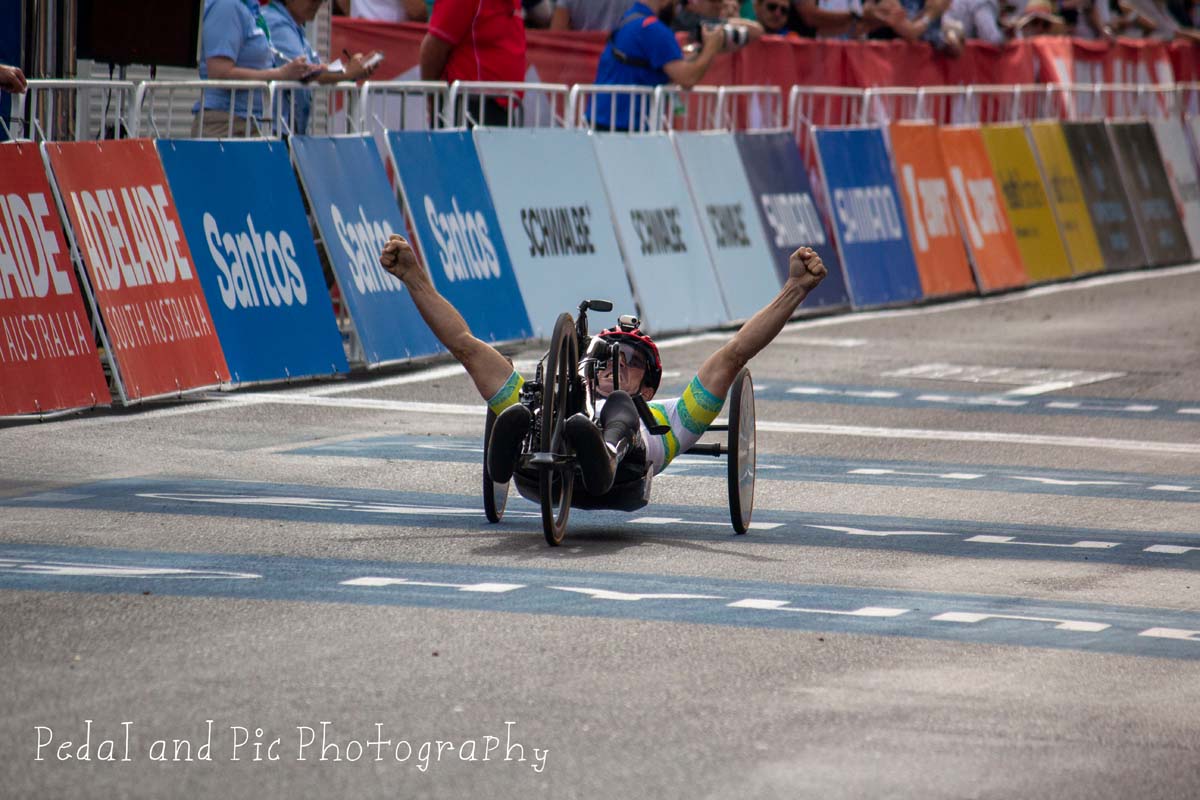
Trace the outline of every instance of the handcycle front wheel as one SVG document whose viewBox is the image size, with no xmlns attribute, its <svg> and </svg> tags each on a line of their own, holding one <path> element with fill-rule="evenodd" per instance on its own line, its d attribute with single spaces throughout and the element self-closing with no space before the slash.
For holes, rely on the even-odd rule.
<svg viewBox="0 0 1200 800">
<path fill-rule="evenodd" d="M 566 420 L 571 412 L 574 393 L 572 384 L 578 364 L 578 343 L 571 314 L 562 313 L 556 322 L 543 368 L 541 408 L 537 440 L 540 453 L 552 463 L 539 464 L 539 492 L 544 534 L 548 545 L 559 546 L 564 538 L 571 505 L 575 473 L 573 459 L 565 459 L 567 445 L 563 434 Z"/>
<path fill-rule="evenodd" d="M 743 368 L 736 377 L 731 390 L 729 411 L 727 477 L 729 506 L 731 521 L 737 534 L 744 534 L 749 530 L 753 508 L 756 466 L 756 432 L 754 390 L 749 368 Z"/>
<path fill-rule="evenodd" d="M 486 418 L 484 436 L 483 475 L 483 497 L 485 514 L 487 519 L 490 523 L 499 523 L 503 516 L 508 498 L 510 483 L 500 483 L 493 480 L 488 467 L 488 461 L 492 430 L 497 416 L 492 410 L 488 409 Z"/>
</svg>

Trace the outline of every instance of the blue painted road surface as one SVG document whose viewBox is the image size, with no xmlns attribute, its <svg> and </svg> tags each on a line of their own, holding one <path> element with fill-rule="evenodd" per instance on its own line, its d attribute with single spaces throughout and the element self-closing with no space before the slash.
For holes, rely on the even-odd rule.
<svg viewBox="0 0 1200 800">
<path fill-rule="evenodd" d="M 273 556 L 176 553 L 8 544 L 0 545 L 0 589 L 359 604 L 502 613 L 645 620 L 783 630 L 911 637 L 976 643 L 1064 649 L 1200 660 L 1200 614 L 1169 610 L 1041 601 L 1027 599 L 813 585 L 798 585 L 703 578 L 434 564 L 311 559 Z"/>
<path fill-rule="evenodd" d="M 228 481 L 136 478 L 101 482 L 64 490 L 1 500 L 0 506 L 91 509 L 98 511 L 280 520 L 331 525 L 373 525 L 499 534 L 542 535 L 539 508 L 514 496 L 499 527 L 484 520 L 481 500 L 457 495 Z M 787 512 L 756 508 L 749 537 L 758 544 L 908 552 L 970 558 L 1080 562 L 1200 570 L 1200 532 L 1179 533 L 1085 529 L 948 520 L 859 515 Z M 748 541 L 735 536 L 724 507 L 652 505 L 636 513 L 574 511 L 571 517 L 571 539 L 583 542 L 596 533 L 665 540 Z"/>
</svg>

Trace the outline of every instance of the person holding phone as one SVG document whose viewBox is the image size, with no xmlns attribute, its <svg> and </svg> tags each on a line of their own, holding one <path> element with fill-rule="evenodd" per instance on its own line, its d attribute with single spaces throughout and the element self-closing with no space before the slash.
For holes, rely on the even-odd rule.
<svg viewBox="0 0 1200 800">
<path fill-rule="evenodd" d="M 201 32 L 201 55 L 199 73 L 201 79 L 262 81 L 283 80 L 300 80 L 314 70 L 302 55 L 279 63 L 258 0 L 205 0 Z M 223 138 L 261 135 L 251 120 L 262 120 L 265 91 L 232 91 L 224 89 L 205 89 L 201 100 L 193 107 L 194 119 L 191 133 L 194 138 Z"/>
<path fill-rule="evenodd" d="M 271 43 L 279 60 L 288 62 L 301 57 L 309 67 L 309 72 L 298 80 L 326 84 L 344 81 L 357 81 L 367 79 L 381 60 L 381 54 L 345 54 L 346 58 L 329 64 L 323 63 L 308 41 L 304 26 L 315 18 L 325 0 L 272 0 L 261 9 L 267 25 Z M 279 108 L 283 118 L 289 121 L 291 133 L 304 135 L 307 131 L 313 93 L 309 90 L 284 90 Z"/>
</svg>

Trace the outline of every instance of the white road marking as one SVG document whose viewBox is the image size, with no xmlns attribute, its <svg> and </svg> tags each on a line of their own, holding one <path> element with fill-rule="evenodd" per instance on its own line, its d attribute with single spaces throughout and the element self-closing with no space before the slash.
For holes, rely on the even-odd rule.
<svg viewBox="0 0 1200 800">
<path fill-rule="evenodd" d="M 427 368 L 395 376 L 378 378 L 367 382 L 358 380 L 344 381 L 334 385 L 306 390 L 305 394 L 312 396 L 329 396 L 363 390 L 371 390 L 393 386 L 409 384 L 465 375 L 467 371 L 459 364 L 456 363 Z"/>
<path fill-rule="evenodd" d="M 1180 629 L 1164 627 L 1155 627 L 1139 632 L 1139 636 L 1191 641 L 1200 641 L 1200 631 Z"/>
<path fill-rule="evenodd" d="M 1015 480 L 1034 482 L 1045 485 L 1058 486 L 1103 486 L 1136 485 L 1132 482 L 1107 480 L 1070 480 L 1031 476 L 1010 475 L 1005 477 Z"/>
<path fill-rule="evenodd" d="M 153 578 L 222 579 L 245 580 L 263 578 L 260 574 L 211 570 L 159 567 L 130 566 L 88 563 L 47 561 L 42 562 L 19 559 L 6 559 L 0 562 L 0 572 L 62 577 Z"/>
<path fill-rule="evenodd" d="M 995 544 L 1007 544 L 1040 547 L 1063 548 L 1102 549 L 1111 549 L 1119 546 L 1119 542 L 1106 542 L 1082 540 L 1074 543 L 1055 543 L 1019 541 L 1013 536 L 978 535 L 963 539 L 964 542 Z"/>
<path fill-rule="evenodd" d="M 367 576 L 340 582 L 341 585 L 369 587 L 376 588 L 397 585 L 442 588 L 452 588 L 464 592 L 489 593 L 505 593 L 526 587 L 522 584 L 489 583 L 463 584 L 415 581 L 404 578 L 376 577 Z"/>
<path fill-rule="evenodd" d="M 729 527 L 728 523 L 690 520 L 674 517 L 638 517 L 629 521 L 633 524 L 658 525 L 679 524 L 722 527 Z M 782 523 L 751 522 L 748 528 L 756 530 L 771 530 L 782 527 Z"/>
<path fill-rule="evenodd" d="M 878 537 L 901 536 L 950 536 L 959 535 L 953 533 L 916 530 L 874 530 L 840 526 L 806 524 L 805 527 L 827 530 L 844 533 L 848 535 Z"/>
<path fill-rule="evenodd" d="M 622 601 L 657 600 L 688 600 L 692 599 L 709 600 L 720 600 L 725 598 L 720 596 L 678 593 L 631 593 L 602 589 L 575 587 L 548 586 L 548 588 L 560 591 L 584 594 L 594 599 Z"/>
<path fill-rule="evenodd" d="M 818 609 L 791 607 L 788 601 L 754 598 L 748 598 L 727 604 L 728 607 L 760 610 L 783 611 L 795 613 L 886 618 L 896 617 L 908 613 L 910 609 L 905 609 L 881 607 L 865 607 L 850 611 L 829 609 Z"/>
<path fill-rule="evenodd" d="M 1149 487 L 1149 490 L 1156 491 L 1187 493 L 1193 493 L 1200 492 L 1200 490 L 1187 486 L 1163 484 L 1157 484 Z"/>
<path fill-rule="evenodd" d="M 1150 552 L 1177 555 L 1184 554 L 1191 551 L 1200 551 L 1200 547 L 1196 547 L 1175 545 L 1154 545 L 1144 548 L 1144 552 Z"/>
<path fill-rule="evenodd" d="M 984 477 L 980 474 L 968 473 L 938 473 L 906 471 L 878 468 L 860 468 L 849 470 L 847 474 L 853 474 L 877 476 L 888 475 L 928 477 L 950 480 L 972 480 Z"/>
<path fill-rule="evenodd" d="M 1055 623 L 1054 627 L 1059 630 L 1082 632 L 1099 632 L 1112 627 L 1108 624 L 1084 621 L 1017 615 L 964 612 L 948 612 L 932 617 L 930 621 L 940 621 L 973 624 L 992 619 L 1005 619 L 1025 621 Z"/>
<path fill-rule="evenodd" d="M 800 386 L 787 389 L 786 394 L 794 394 L 808 396 L 842 396 L 869 399 L 895 399 L 901 396 L 900 392 L 891 390 L 848 390 L 809 386 Z"/>
<path fill-rule="evenodd" d="M 1039 446 L 1105 449 L 1140 452 L 1200 455 L 1200 444 L 1188 443 L 1061 436 L 979 431 L 909 429 L 840 425 L 775 422 L 760 419 L 757 423 L 758 430 L 770 432 L 886 439 L 906 439 Z"/>
</svg>

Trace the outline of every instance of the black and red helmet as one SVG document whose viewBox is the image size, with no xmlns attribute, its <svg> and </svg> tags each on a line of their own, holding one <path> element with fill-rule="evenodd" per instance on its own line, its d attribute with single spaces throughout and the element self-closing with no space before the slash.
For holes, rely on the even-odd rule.
<svg viewBox="0 0 1200 800">
<path fill-rule="evenodd" d="M 662 376 L 662 363 L 658 349 L 653 340 L 640 329 L 640 319 L 631 315 L 624 315 L 619 318 L 617 326 L 601 331 L 597 336 L 600 340 L 630 345 L 645 355 L 647 365 L 643 379 L 643 385 L 656 392 L 659 387 Z"/>
</svg>

